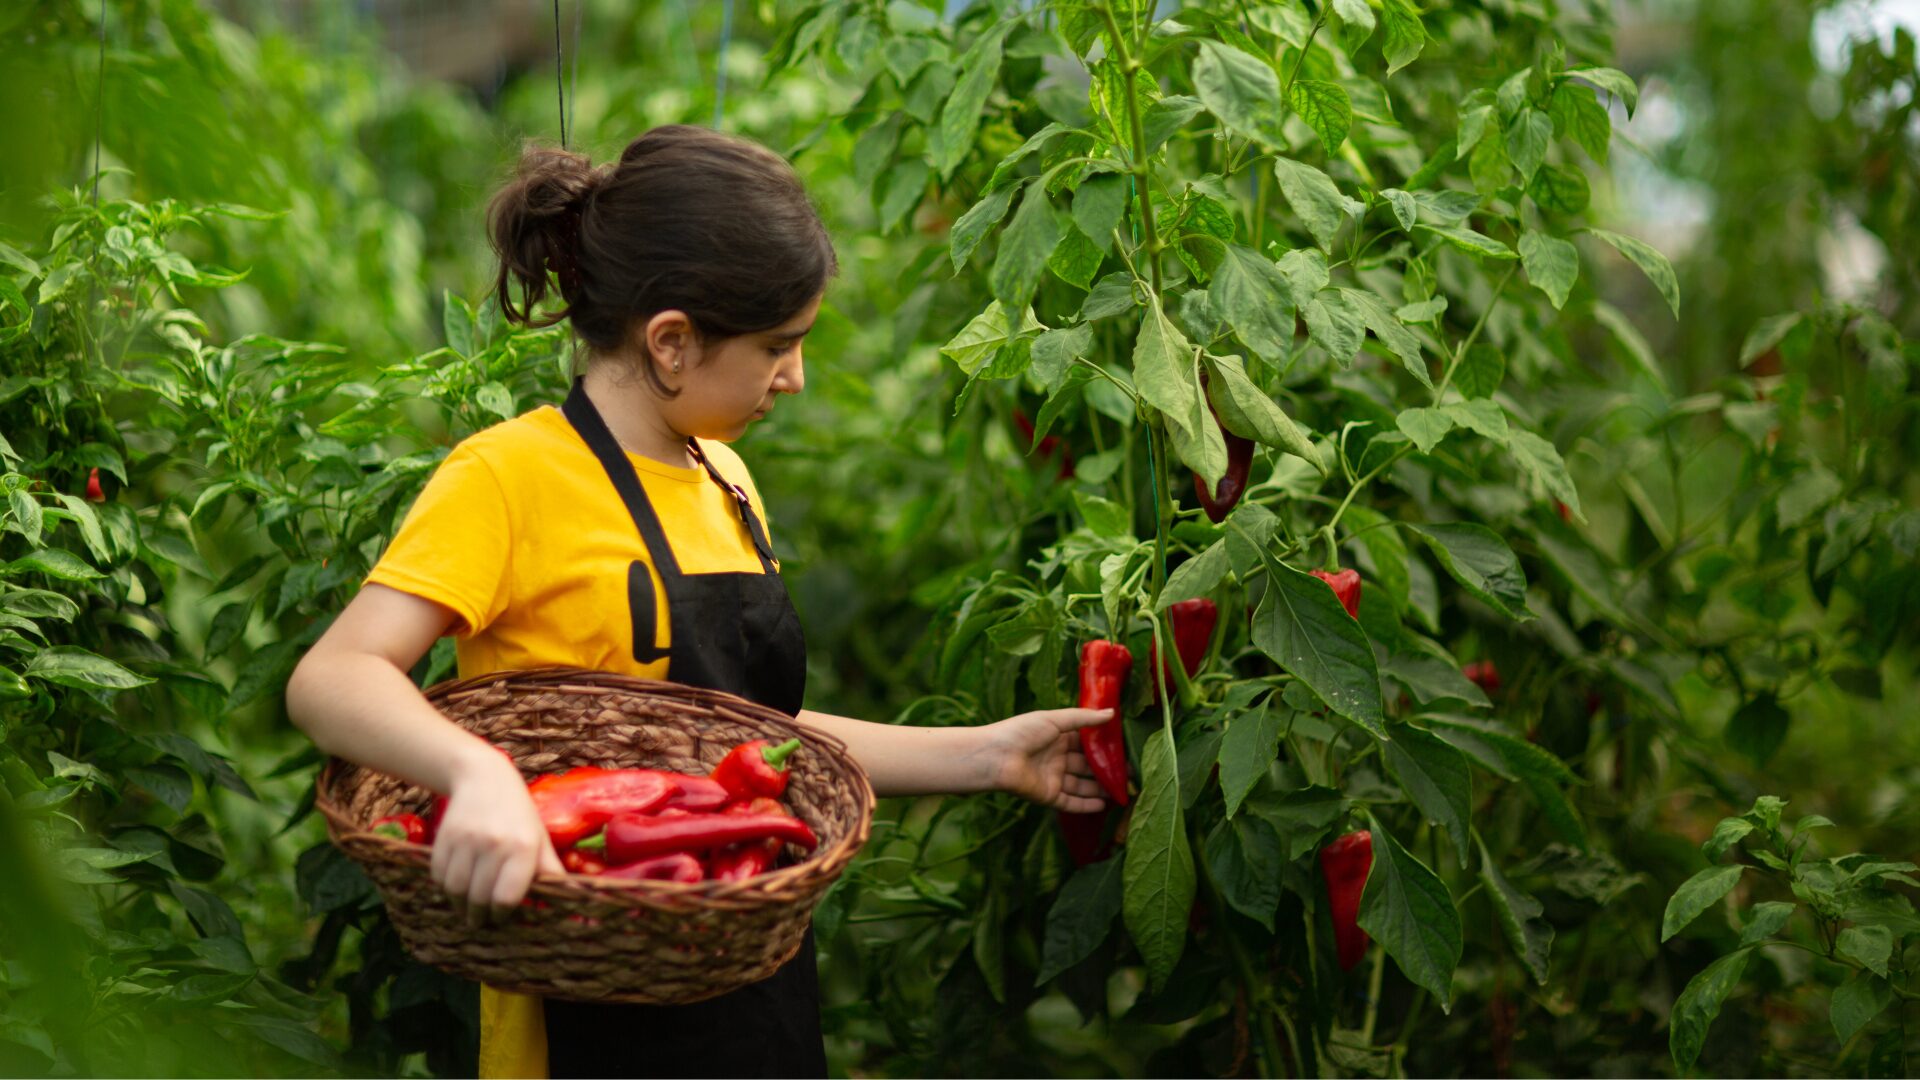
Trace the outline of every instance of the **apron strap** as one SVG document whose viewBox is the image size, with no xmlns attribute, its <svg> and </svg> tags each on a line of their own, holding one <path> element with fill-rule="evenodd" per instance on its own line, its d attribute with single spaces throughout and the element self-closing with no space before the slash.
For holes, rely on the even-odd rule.
<svg viewBox="0 0 1920 1080">
<path fill-rule="evenodd" d="M 584 392 L 584 377 L 577 377 L 563 407 L 563 412 L 583 437 L 600 462 L 620 495 L 639 531 L 657 571 L 671 593 L 673 584 L 682 576 L 657 514 L 646 496 L 634 466 L 605 424 L 597 409 Z"/>
<path fill-rule="evenodd" d="M 694 439 L 688 438 L 688 448 L 715 482 L 731 494 L 735 501 L 741 518 L 760 557 L 764 573 L 776 573 L 774 562 L 768 538 L 760 522 L 752 510 L 750 500 L 746 493 L 739 485 L 728 482 L 711 463 Z"/>
</svg>

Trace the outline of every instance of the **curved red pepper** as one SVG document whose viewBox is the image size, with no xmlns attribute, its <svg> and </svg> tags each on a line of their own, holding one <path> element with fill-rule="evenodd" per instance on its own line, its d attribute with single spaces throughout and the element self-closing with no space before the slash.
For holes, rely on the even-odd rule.
<svg viewBox="0 0 1920 1080">
<path fill-rule="evenodd" d="M 1032 420 L 1021 410 L 1016 409 L 1013 414 L 1016 425 L 1022 433 L 1030 448 L 1029 452 L 1037 451 L 1041 457 L 1051 456 L 1057 448 L 1061 454 L 1061 463 L 1057 476 L 1061 479 L 1070 479 L 1075 475 L 1072 452 L 1063 445 L 1059 436 L 1050 434 L 1039 440 L 1037 447 L 1034 443 L 1035 426 Z"/>
<path fill-rule="evenodd" d="M 669 774 L 652 770 L 609 770 L 583 765 L 558 774 L 541 775 L 528 784 L 528 791 L 555 846 L 565 848 L 600 830 L 616 813 L 649 811 L 668 803 L 678 789 Z"/>
<path fill-rule="evenodd" d="M 607 861 L 615 867 L 649 857 L 677 851 L 707 851 L 733 844 L 771 838 L 798 845 L 811 852 L 818 844 L 817 837 L 804 821 L 783 813 L 761 813 L 725 814 L 621 814 L 609 821 L 603 834 Z"/>
<path fill-rule="evenodd" d="M 1131 652 L 1123 645 L 1102 640 L 1083 643 L 1080 661 L 1078 706 L 1087 709 L 1114 709 L 1114 716 L 1106 723 L 1079 728 L 1082 748 L 1094 777 L 1113 801 L 1121 805 L 1129 803 L 1128 772 L 1123 722 L 1117 710 L 1132 664 Z"/>
<path fill-rule="evenodd" d="M 686 851 L 660 855 L 609 868 L 597 876 L 603 879 L 626 880 L 657 880 L 684 883 L 696 883 L 705 880 L 705 871 L 698 858 Z"/>
<path fill-rule="evenodd" d="M 1073 813 L 1062 811 L 1057 812 L 1058 822 L 1066 841 L 1069 853 L 1076 867 L 1099 861 L 1107 855 L 1112 845 L 1104 838 L 1106 810 L 1089 813 Z"/>
<path fill-rule="evenodd" d="M 105 495 L 99 477 L 99 467 L 91 467 L 88 477 L 85 495 L 88 501 L 105 502 Z"/>
<path fill-rule="evenodd" d="M 772 868 L 779 856 L 784 843 L 774 837 L 733 845 L 717 850 L 710 858 L 708 877 L 713 880 L 734 881 L 753 877 Z M 729 807 L 725 813 L 740 814 L 783 813 L 784 809 L 776 799 L 761 797 Z"/>
<path fill-rule="evenodd" d="M 1361 593 L 1361 581 L 1358 571 L 1348 568 L 1331 574 L 1317 569 L 1309 571 L 1310 574 L 1324 581 L 1328 584 L 1350 616 L 1357 620 Z"/>
<path fill-rule="evenodd" d="M 800 747 L 801 739 L 793 738 L 777 746 L 764 739 L 756 739 L 736 746 L 711 770 L 710 778 L 721 785 L 734 799 L 778 798 L 786 788 L 790 774 L 785 762 L 787 757 Z"/>
<path fill-rule="evenodd" d="M 1209 411 L 1216 425 L 1220 426 L 1228 457 L 1227 469 L 1215 489 L 1210 492 L 1200 474 L 1194 473 L 1194 484 L 1197 497 L 1209 520 L 1216 524 L 1222 523 L 1244 494 L 1247 487 L 1255 444 L 1252 440 L 1232 433 L 1219 424 L 1218 414 L 1209 399 Z M 1203 393 L 1209 380 L 1203 369 L 1201 376 Z"/>
<path fill-rule="evenodd" d="M 661 771 L 656 774 L 667 779 L 674 789 L 665 802 L 661 804 L 661 809 L 679 809 L 700 813 L 714 812 L 724 808 L 734 797 L 725 786 L 713 778 Z"/>
<path fill-rule="evenodd" d="M 1329 911 L 1334 931 L 1338 961 L 1343 969 L 1350 970 L 1365 956 L 1370 938 L 1357 924 L 1359 907 L 1373 859 L 1370 831 L 1358 831 L 1343 835 L 1324 847 L 1318 855 L 1329 898 Z"/>
<path fill-rule="evenodd" d="M 381 818 L 371 824 L 368 830 L 378 835 L 411 843 L 422 844 L 429 843 L 427 822 L 418 815 L 411 813 L 402 813 Z"/>
<path fill-rule="evenodd" d="M 1213 600 L 1201 598 L 1178 602 L 1168 609 L 1170 627 L 1176 651 L 1189 678 L 1196 674 L 1204 660 L 1218 619 L 1218 608 Z M 1167 686 L 1178 687 L 1171 665 L 1159 660 L 1156 641 L 1150 647 L 1149 672 L 1164 671 Z M 1152 701 L 1160 701 L 1160 679 L 1156 676 L 1152 681 L 1151 689 Z"/>
</svg>

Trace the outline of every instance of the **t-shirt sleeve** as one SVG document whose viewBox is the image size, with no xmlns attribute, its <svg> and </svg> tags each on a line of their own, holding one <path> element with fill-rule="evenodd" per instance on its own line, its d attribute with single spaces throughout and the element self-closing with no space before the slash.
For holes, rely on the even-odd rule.
<svg viewBox="0 0 1920 1080">
<path fill-rule="evenodd" d="M 446 605 L 458 614 L 466 626 L 455 635 L 465 638 L 482 631 L 505 610 L 511 552 L 511 529 L 505 493 L 494 471 L 468 443 L 462 443 L 440 464 L 410 508 L 401 527 L 366 580 Z"/>
</svg>

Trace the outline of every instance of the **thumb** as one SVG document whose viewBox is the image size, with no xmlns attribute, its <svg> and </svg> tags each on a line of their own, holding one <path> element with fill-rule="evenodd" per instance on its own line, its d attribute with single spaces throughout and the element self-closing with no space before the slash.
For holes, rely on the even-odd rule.
<svg viewBox="0 0 1920 1080">
<path fill-rule="evenodd" d="M 1098 709 L 1071 708 L 1044 711 L 1039 714 L 1061 732 L 1076 730 L 1083 727 L 1096 726 L 1106 723 L 1117 715 L 1118 709 Z"/>
<path fill-rule="evenodd" d="M 539 873 L 544 874 L 560 875 L 566 872 L 551 842 L 540 844 L 538 867 Z"/>
</svg>

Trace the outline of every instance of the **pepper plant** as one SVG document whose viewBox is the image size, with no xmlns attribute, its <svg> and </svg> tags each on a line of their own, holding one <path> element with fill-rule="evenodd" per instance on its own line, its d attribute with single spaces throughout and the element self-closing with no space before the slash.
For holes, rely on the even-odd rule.
<svg viewBox="0 0 1920 1080">
<path fill-rule="evenodd" d="M 774 66 L 828 48 L 868 82 L 844 124 L 860 132 L 853 167 L 873 180 L 881 224 L 902 218 L 927 196 L 957 208 L 942 258 L 958 277 L 958 330 L 941 349 L 961 374 L 953 413 L 1034 414 L 1020 448 L 1056 432 L 1080 454 L 1036 525 L 1054 528 L 1030 547 L 1017 532 L 983 573 L 950 582 L 942 597 L 937 679 L 952 690 L 909 712 L 963 721 L 1064 704 L 1082 642 L 1103 639 L 1171 656 L 1170 607 L 1203 596 L 1227 613 L 1198 668 L 1137 666 L 1124 703 L 1138 796 L 1105 824 L 1119 852 L 1090 866 L 1064 867 L 1052 816 L 992 803 L 966 856 L 986 882 L 973 903 L 919 873 L 876 894 L 893 902 L 970 909 L 973 964 L 949 967 L 943 991 L 968 983 L 1010 1006 L 1054 986 L 1089 1016 L 1105 1013 L 1107 973 L 1137 962 L 1146 988 L 1133 1013 L 1171 1023 L 1216 1008 L 1194 1038 L 1230 1030 L 1225 1062 L 1271 1074 L 1383 1068 L 1394 1049 L 1375 1040 L 1384 962 L 1445 1011 L 1467 946 L 1515 956 L 1529 977 L 1546 980 L 1552 932 L 1510 868 L 1549 843 L 1587 847 L 1565 764 L 1501 718 L 1459 665 L 1485 622 L 1563 619 L 1508 541 L 1516 521 L 1585 522 L 1580 495 L 1552 438 L 1551 404 L 1517 392 L 1549 375 L 1564 306 L 1582 307 L 1580 236 L 1637 264 L 1677 313 L 1673 270 L 1651 245 L 1586 224 L 1590 170 L 1608 161 L 1612 107 L 1632 110 L 1636 85 L 1604 61 L 1604 36 L 1570 28 L 1594 14 L 1520 18 L 1479 40 L 1451 31 L 1483 16 L 1420 13 L 1403 1 L 1295 3 L 1190 5 L 1161 18 L 1153 5 L 974 6 L 951 28 L 906 5 L 822 4 L 796 20 Z M 1316 854 L 1350 830 L 1371 832 L 1373 854 L 1357 925 L 1381 945 L 1368 969 L 1342 971 Z M 1216 525 L 1199 497 L 1232 490 L 1228 440 L 1258 444 L 1245 497 Z M 1364 582 L 1356 619 L 1313 574 L 1358 569 Z M 901 824 L 916 861 L 928 864 L 929 835 Z M 901 948 L 940 951 L 937 925 Z M 1371 983 L 1356 1008 L 1341 984 Z M 1524 801 L 1534 808 L 1526 825 L 1504 810 Z"/>
</svg>

